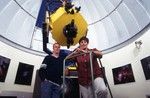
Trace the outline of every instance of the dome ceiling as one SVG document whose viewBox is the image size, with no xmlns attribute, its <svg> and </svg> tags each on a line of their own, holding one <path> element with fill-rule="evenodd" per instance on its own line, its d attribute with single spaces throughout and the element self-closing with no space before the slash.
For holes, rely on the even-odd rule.
<svg viewBox="0 0 150 98">
<path fill-rule="evenodd" d="M 74 5 L 77 6 L 81 6 L 81 10 L 80 12 L 88 23 L 88 31 L 87 36 L 90 40 L 90 42 L 89 46 L 91 47 L 95 47 L 101 50 L 106 50 L 121 44 L 122 43 L 132 38 L 136 35 L 140 33 L 145 27 L 149 25 L 150 21 L 150 0 L 71 0 Z M 54 10 L 58 8 L 61 4 L 59 0 L 0 0 L 0 33 L 1 37 L 4 37 L 12 41 L 25 47 L 40 51 L 42 51 L 42 38 L 41 25 L 43 20 L 45 7 L 46 4 L 50 4 L 49 5 L 50 10 Z M 51 43 L 55 42 L 54 41 L 50 34 L 50 44 L 49 44 L 51 48 Z M 45 2 L 49 1 L 49 3 Z M 73 48 L 75 47 L 70 47 Z"/>
</svg>

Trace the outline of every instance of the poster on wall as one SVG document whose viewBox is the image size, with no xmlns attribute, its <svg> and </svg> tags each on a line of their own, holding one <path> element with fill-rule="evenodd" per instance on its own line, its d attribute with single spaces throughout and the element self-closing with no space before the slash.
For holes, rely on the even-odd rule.
<svg viewBox="0 0 150 98">
<path fill-rule="evenodd" d="M 31 85 L 33 70 L 34 66 L 32 65 L 27 64 L 23 63 L 20 62 L 19 65 L 17 72 L 16 79 L 15 80 L 15 84 L 27 85 Z"/>
<path fill-rule="evenodd" d="M 2 56 L 0 56 L 0 82 L 5 82 L 5 80 L 7 73 L 10 62 L 10 59 Z"/>
<path fill-rule="evenodd" d="M 150 56 L 147 57 L 142 59 L 141 62 L 142 66 L 145 76 L 146 80 L 150 79 Z"/>
<path fill-rule="evenodd" d="M 122 84 L 126 83 L 135 82 L 135 80 L 132 69 L 131 64 L 128 64 L 126 65 L 112 69 L 114 81 L 115 86 L 117 84 Z"/>
</svg>

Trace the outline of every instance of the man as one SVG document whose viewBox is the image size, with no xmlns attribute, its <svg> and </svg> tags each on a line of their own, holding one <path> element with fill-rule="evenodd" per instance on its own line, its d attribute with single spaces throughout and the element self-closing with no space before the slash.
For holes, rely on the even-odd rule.
<svg viewBox="0 0 150 98">
<path fill-rule="evenodd" d="M 90 49 L 88 48 L 89 40 L 89 39 L 85 37 L 81 37 L 81 39 L 79 41 L 79 47 L 75 49 L 74 53 L 77 54 L 85 53 L 87 54 L 80 55 L 74 58 L 74 59 L 77 63 L 78 67 L 77 68 L 78 74 L 79 86 L 81 94 L 83 97 L 84 98 L 94 98 L 92 86 L 91 67 L 90 69 L 90 56 L 88 52 L 91 51 L 92 51 L 92 57 L 93 67 L 94 83 L 94 91 L 96 94 L 96 98 L 107 98 L 107 91 L 106 86 L 102 77 L 102 72 L 98 64 L 97 59 L 97 58 L 101 58 L 102 57 L 102 53 L 98 50 L 96 48 L 94 49 Z"/>
<path fill-rule="evenodd" d="M 60 92 L 61 94 L 60 89 L 61 88 L 60 85 L 62 84 L 62 80 L 61 76 L 63 75 L 63 60 L 65 59 L 66 55 L 61 55 L 60 50 L 60 45 L 58 43 L 54 43 L 53 45 L 53 49 L 52 54 L 50 54 L 44 58 L 43 63 L 42 61 L 42 66 L 44 66 L 40 68 L 39 73 L 40 76 L 43 81 L 42 80 L 41 87 L 41 98 L 60 98 Z"/>
</svg>

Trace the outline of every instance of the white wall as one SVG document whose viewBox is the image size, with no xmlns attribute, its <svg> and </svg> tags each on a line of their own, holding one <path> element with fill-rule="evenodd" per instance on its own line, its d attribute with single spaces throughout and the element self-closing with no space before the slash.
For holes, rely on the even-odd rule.
<svg viewBox="0 0 150 98">
<path fill-rule="evenodd" d="M 137 41 L 142 40 L 143 44 L 142 44 L 140 49 L 137 49 L 134 42 L 123 48 L 108 54 L 104 55 L 102 59 L 102 63 L 106 70 L 106 75 L 111 89 L 113 94 L 114 98 L 146 98 L 146 95 L 150 95 L 150 80 L 146 80 L 144 74 L 141 64 L 140 60 L 144 58 L 145 57 L 150 56 L 150 30 L 147 31 L 147 32 L 138 39 L 137 40 Z M 131 64 L 133 71 L 134 76 L 135 78 L 135 82 L 128 83 L 124 84 L 114 85 L 113 77 L 112 73 L 112 69 L 114 68 L 128 64 L 130 63 Z"/>
<path fill-rule="evenodd" d="M 39 69 L 41 63 L 43 59 L 43 57 L 38 56 L 24 52 L 20 50 L 14 48 L 2 42 L 0 42 L 0 55 L 11 59 L 7 74 L 5 81 L 6 82 L 0 82 L 0 96 L 2 92 L 10 91 L 17 92 L 15 91 L 24 92 L 32 93 L 34 88 L 35 78 L 36 70 Z M 19 62 L 25 63 L 27 64 L 34 65 L 34 69 L 33 73 L 31 86 L 22 85 L 14 84 L 17 72 Z"/>
<path fill-rule="evenodd" d="M 144 96 L 149 95 L 150 95 L 150 80 L 145 80 L 145 78 L 142 67 L 140 61 L 141 59 L 145 57 L 150 56 L 150 44 L 149 46 L 150 38 L 150 30 L 149 30 L 136 41 L 141 40 L 142 40 L 143 44 L 142 44 L 140 49 L 135 48 L 135 46 L 134 42 L 123 48 L 108 54 L 105 54 L 102 59 L 102 63 L 106 70 L 106 75 L 111 89 L 113 94 L 114 98 L 147 98 Z M 41 63 L 43 59 L 43 57 L 38 56 L 24 52 L 20 50 L 14 48 L 2 42 L 0 42 L 0 55 L 11 59 L 10 65 L 8 71 L 5 81 L 6 82 L 0 82 L 0 94 L 1 96 L 1 92 L 8 91 L 12 91 L 27 92 L 32 93 L 34 88 L 35 79 L 35 75 L 36 71 L 40 66 Z M 114 68 L 128 64 L 131 63 L 135 79 L 135 82 L 129 83 L 124 84 L 114 85 L 112 71 L 113 67 Z M 21 62 L 29 64 L 34 65 L 34 70 L 33 75 L 32 82 L 31 86 L 29 86 L 14 84 L 15 79 L 18 67 L 19 62 Z"/>
</svg>

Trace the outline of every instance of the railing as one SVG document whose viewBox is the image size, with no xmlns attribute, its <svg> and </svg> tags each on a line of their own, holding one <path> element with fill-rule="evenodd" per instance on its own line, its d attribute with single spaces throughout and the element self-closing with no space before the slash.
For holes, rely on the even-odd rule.
<svg viewBox="0 0 150 98">
<path fill-rule="evenodd" d="M 63 65 L 63 98 L 64 98 L 65 88 L 66 87 L 65 82 L 65 77 L 66 79 L 65 72 L 65 63 L 67 59 L 69 59 L 77 57 L 85 54 L 89 54 L 90 56 L 90 62 L 91 74 L 92 84 L 92 88 L 93 98 L 97 98 L 96 95 L 95 91 L 94 90 L 94 81 L 93 68 L 92 53 L 92 51 L 88 51 L 90 52 L 84 52 L 76 54 L 77 53 L 73 52 L 67 56 L 64 60 Z M 99 60 L 100 66 L 102 69 L 101 68 L 102 72 L 102 73 L 104 80 L 105 83 L 108 88 L 111 98 L 113 98 L 113 97 L 109 84 L 105 75 L 105 72 L 102 65 L 100 58 L 98 58 Z"/>
<path fill-rule="evenodd" d="M 92 51 L 88 51 L 90 52 L 78 53 L 80 54 L 75 54 L 75 52 L 72 53 L 65 58 L 63 64 L 63 98 L 66 98 L 64 97 L 65 93 L 65 88 L 66 90 L 65 86 L 66 88 L 65 80 L 66 76 L 65 75 L 65 63 L 67 59 L 69 59 L 77 57 L 85 54 L 89 54 L 90 56 L 90 65 L 91 69 L 92 83 L 92 89 L 94 97 L 92 98 L 96 98 L 96 95 L 94 91 L 94 82 L 93 69 L 92 56 Z"/>
</svg>

